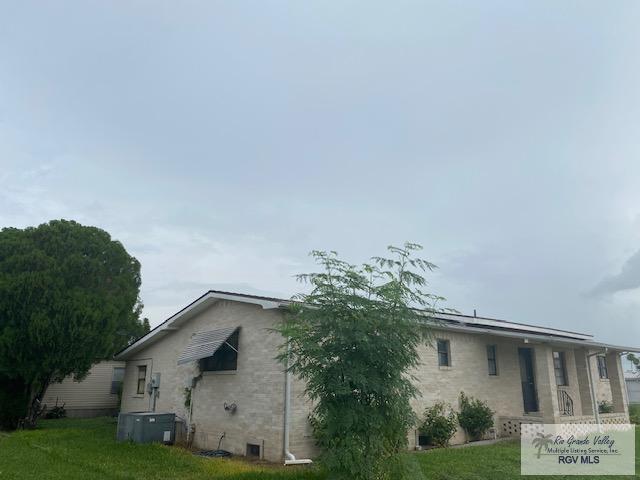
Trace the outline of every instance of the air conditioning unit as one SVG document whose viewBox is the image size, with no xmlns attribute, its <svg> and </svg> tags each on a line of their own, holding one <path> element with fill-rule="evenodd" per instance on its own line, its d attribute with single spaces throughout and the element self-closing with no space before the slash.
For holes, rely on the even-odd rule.
<svg viewBox="0 0 640 480">
<path fill-rule="evenodd" d="M 118 441 L 131 441 L 135 443 L 154 443 L 173 444 L 175 440 L 175 414 L 171 413 L 143 412 L 132 412 L 130 413 L 120 413 L 118 417 L 117 438 Z"/>
</svg>

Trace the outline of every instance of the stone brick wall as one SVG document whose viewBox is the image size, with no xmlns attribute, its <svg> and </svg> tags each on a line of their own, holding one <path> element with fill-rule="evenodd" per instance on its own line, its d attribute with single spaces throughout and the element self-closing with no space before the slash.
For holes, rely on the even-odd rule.
<svg viewBox="0 0 640 480">
<path fill-rule="evenodd" d="M 591 367 L 592 377 L 596 391 L 596 397 L 598 402 L 605 400 L 612 403 L 611 379 L 603 379 L 599 378 L 597 362 L 597 356 L 593 355 L 589 359 Z M 607 366 L 611 377 L 611 371 L 614 367 L 611 363 L 611 359 L 607 357 Z M 589 353 L 593 353 L 596 351 L 592 351 Z"/>
<path fill-rule="evenodd" d="M 149 411 L 151 403 L 150 394 L 136 395 L 137 365 L 147 365 L 147 383 L 154 373 L 161 373 L 161 381 L 155 410 L 174 412 L 185 420 L 189 416 L 185 404 L 185 383 L 196 373 L 196 362 L 178 366 L 177 358 L 189 341 L 193 333 L 228 327 L 240 327 L 238 364 L 236 372 L 204 372 L 192 393 L 193 411 L 192 421 L 196 426 L 194 444 L 201 449 L 216 449 L 221 435 L 226 434 L 220 447 L 236 454 L 245 455 L 247 443 L 261 445 L 263 457 L 276 462 L 282 459 L 284 411 L 284 374 L 282 366 L 274 358 L 282 338 L 269 331 L 282 313 L 276 310 L 263 310 L 260 306 L 230 301 L 219 301 L 192 319 L 182 328 L 170 333 L 166 337 L 135 354 L 135 358 L 127 361 L 122 402 L 122 411 Z M 236 403 L 237 411 L 231 414 L 223 408 L 225 403 Z"/>
<path fill-rule="evenodd" d="M 187 423 L 184 388 L 187 380 L 198 374 L 196 362 L 178 366 L 176 360 L 194 333 L 226 327 L 240 327 L 238 369 L 233 372 L 204 372 L 192 395 L 193 407 L 192 423 L 196 425 L 194 443 L 199 448 L 216 450 L 220 437 L 225 434 L 221 447 L 243 456 L 248 443 L 261 445 L 263 459 L 281 461 L 283 456 L 284 394 L 285 370 L 274 358 L 282 339 L 270 330 L 283 313 L 277 310 L 265 310 L 256 305 L 221 300 L 166 337 L 135 354 L 127 363 L 122 402 L 122 411 L 148 411 L 151 407 L 150 394 L 136 395 L 137 366 L 147 365 L 147 383 L 154 373 L 161 373 L 161 383 L 155 411 L 173 411 Z M 516 429 L 516 424 L 527 421 L 551 423 L 568 419 L 559 415 L 557 392 L 553 363 L 553 348 L 545 344 L 525 344 L 522 340 L 435 329 L 433 345 L 420 347 L 420 366 L 411 372 L 422 395 L 412 401 L 412 408 L 421 417 L 425 409 L 438 401 L 445 401 L 457 411 L 460 392 L 486 401 L 495 413 L 497 433 Z M 292 383 L 290 451 L 299 458 L 314 458 L 317 453 L 308 419 L 312 406 L 304 394 L 304 383 L 294 378 Z M 563 387 L 574 401 L 574 416 L 589 415 L 590 397 L 583 397 L 588 390 L 584 357 L 585 350 L 565 348 L 568 385 Z M 536 382 L 540 412 L 524 415 L 518 352 L 519 347 L 533 348 Z M 590 357 L 599 398 L 613 399 L 618 412 L 626 413 L 626 399 L 619 388 L 612 394 L 610 383 L 614 380 L 602 381 L 598 378 L 595 357 Z M 439 367 L 435 346 L 436 339 L 449 340 L 451 365 Z M 486 345 L 497 345 L 497 375 L 489 375 Z M 619 359 L 612 353 L 609 371 L 622 372 Z M 224 402 L 237 404 L 237 412 L 232 414 L 224 409 Z M 410 448 L 415 447 L 417 435 L 415 430 L 408 433 Z M 461 443 L 466 440 L 463 432 L 459 430 L 451 443 Z"/>
<path fill-rule="evenodd" d="M 459 410 L 459 396 L 461 392 L 487 402 L 497 416 L 519 416 L 523 414 L 521 386 L 517 344 L 513 341 L 492 337 L 439 330 L 435 330 L 434 335 L 433 346 L 420 346 L 421 365 L 411 374 L 416 378 L 416 384 L 422 395 L 411 403 L 414 410 L 421 418 L 425 409 L 440 401 L 450 404 L 455 410 Z M 440 367 L 435 347 L 437 339 L 449 340 L 451 361 L 451 367 Z M 489 375 L 486 345 L 497 345 L 497 376 Z M 464 433 L 459 429 L 451 443 L 462 443 L 466 440 Z M 410 447 L 414 448 L 416 441 L 415 432 L 409 435 Z"/>
</svg>

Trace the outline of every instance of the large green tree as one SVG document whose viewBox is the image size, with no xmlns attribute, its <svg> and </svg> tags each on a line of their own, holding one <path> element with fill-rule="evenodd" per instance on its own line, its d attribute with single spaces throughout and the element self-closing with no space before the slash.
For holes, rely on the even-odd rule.
<svg viewBox="0 0 640 480">
<path fill-rule="evenodd" d="M 73 221 L 57 220 L 38 226 L 24 229 L 6 228 L 0 231 L 0 390 L 0 421 L 6 426 L 15 426 L 17 418 L 22 417 L 26 426 L 34 425 L 40 410 L 40 401 L 48 385 L 71 374 L 80 380 L 97 361 L 109 358 L 134 338 L 143 334 L 146 327 L 139 318 L 142 307 L 139 297 L 141 279 L 139 262 L 127 252 L 121 243 L 112 239 L 108 233 L 96 227 L 84 226 Z"/>
<path fill-rule="evenodd" d="M 289 370 L 305 381 L 305 392 L 315 402 L 311 421 L 317 442 L 323 451 L 321 459 L 334 478 L 373 479 L 380 478 L 402 478 L 403 470 L 398 454 L 406 445 L 408 432 L 416 420 L 409 402 L 417 393 L 410 376 L 410 370 L 418 365 L 418 345 L 429 340 L 429 320 L 440 297 L 424 291 L 426 281 L 422 274 L 435 268 L 429 261 L 414 257 L 419 245 L 407 243 L 401 248 L 389 247 L 391 258 L 374 257 L 368 265 L 356 266 L 339 259 L 335 252 L 316 251 L 311 254 L 322 269 L 319 273 L 300 275 L 299 279 L 310 283 L 311 293 L 297 296 L 289 314 L 277 329 L 287 340 L 279 356 L 282 361 L 287 362 Z"/>
</svg>

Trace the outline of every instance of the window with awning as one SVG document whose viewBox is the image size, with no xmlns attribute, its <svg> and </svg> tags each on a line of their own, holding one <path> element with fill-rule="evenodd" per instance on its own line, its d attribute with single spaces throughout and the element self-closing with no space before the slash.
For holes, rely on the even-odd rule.
<svg viewBox="0 0 640 480">
<path fill-rule="evenodd" d="M 210 370 L 235 370 L 237 359 L 238 347 L 239 327 L 230 327 L 210 331 L 197 333 L 193 335 L 188 344 L 178 358 L 178 365 L 196 361 L 201 361 L 201 367 Z"/>
</svg>

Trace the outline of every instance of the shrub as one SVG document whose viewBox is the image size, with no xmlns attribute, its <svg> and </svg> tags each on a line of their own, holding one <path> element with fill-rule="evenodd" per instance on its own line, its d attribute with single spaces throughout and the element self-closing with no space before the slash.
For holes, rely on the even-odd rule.
<svg viewBox="0 0 640 480">
<path fill-rule="evenodd" d="M 55 419 L 66 418 L 66 410 L 64 406 L 64 405 L 60 406 L 55 406 L 53 407 L 45 413 L 45 418 L 48 419 Z"/>
<path fill-rule="evenodd" d="M 602 401 L 598 403 L 598 407 L 599 413 L 612 413 L 613 411 L 613 404 L 610 402 L 606 400 L 602 400 Z"/>
<path fill-rule="evenodd" d="M 457 421 L 456 414 L 442 402 L 439 402 L 425 410 L 425 418 L 419 429 L 422 435 L 426 436 L 428 444 L 440 447 L 447 447 L 457 428 Z M 448 414 L 445 410 L 449 410 Z"/>
<path fill-rule="evenodd" d="M 493 425 L 493 412 L 486 403 L 472 397 L 467 397 L 462 391 L 459 398 L 460 404 L 460 411 L 457 415 L 459 424 L 465 431 L 472 441 L 479 440 Z"/>
</svg>

